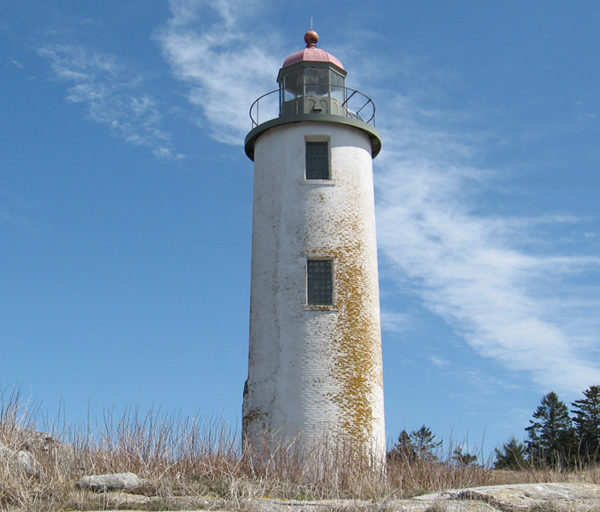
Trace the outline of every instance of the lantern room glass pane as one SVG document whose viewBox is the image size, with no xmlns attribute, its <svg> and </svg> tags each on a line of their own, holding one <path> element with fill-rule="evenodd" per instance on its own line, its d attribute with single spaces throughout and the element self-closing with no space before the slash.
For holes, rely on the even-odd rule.
<svg viewBox="0 0 600 512">
<path fill-rule="evenodd" d="M 330 92 L 331 97 L 335 99 L 341 103 L 345 100 L 345 88 L 344 90 L 345 81 L 344 77 L 335 71 L 331 69 L 329 70 Z"/>
<path fill-rule="evenodd" d="M 313 68 L 309 67 L 304 69 L 305 94 L 308 96 L 327 96 L 329 93 L 329 70 L 326 68 Z"/>
<path fill-rule="evenodd" d="M 288 72 L 283 78 L 284 96 L 284 101 L 290 101 L 298 97 L 303 96 L 304 85 L 303 80 L 303 74 L 301 69 L 292 72 Z"/>
</svg>

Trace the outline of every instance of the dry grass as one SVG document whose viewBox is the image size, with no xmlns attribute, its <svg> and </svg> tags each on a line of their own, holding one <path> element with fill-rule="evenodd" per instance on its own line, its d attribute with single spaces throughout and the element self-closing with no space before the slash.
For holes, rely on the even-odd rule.
<svg viewBox="0 0 600 512">
<path fill-rule="evenodd" d="M 0 443 L 16 451 L 28 446 L 42 467 L 37 475 L 29 476 L 0 458 L 0 510 L 33 510 L 142 508 L 146 510 L 220 508 L 248 509 L 250 500 L 260 497 L 274 497 L 290 499 L 319 499 L 352 498 L 379 502 L 447 489 L 511 483 L 578 481 L 600 483 L 600 468 L 574 472 L 550 470 L 499 471 L 483 467 L 456 466 L 447 460 L 390 460 L 384 473 L 375 469 L 343 448 L 328 459 L 299 457 L 291 449 L 282 447 L 259 467 L 248 457 L 241 457 L 239 440 L 220 422 L 205 422 L 151 411 L 142 415 L 133 409 L 115 419 L 111 413 L 106 413 L 99 424 L 81 429 L 57 428 L 57 421 L 47 427 L 53 436 L 73 446 L 74 450 L 52 450 L 45 452 L 39 447 L 28 445 L 30 434 L 38 425 L 37 415 L 22 403 L 18 393 L 0 395 Z M 136 491 L 138 497 L 109 492 L 97 494 L 76 489 L 75 483 L 84 475 L 133 471 L 149 483 Z"/>
</svg>

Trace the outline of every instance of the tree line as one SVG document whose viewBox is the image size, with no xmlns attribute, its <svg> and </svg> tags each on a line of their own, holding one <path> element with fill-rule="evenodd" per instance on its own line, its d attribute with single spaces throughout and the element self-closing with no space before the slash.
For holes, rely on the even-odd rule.
<svg viewBox="0 0 600 512">
<path fill-rule="evenodd" d="M 494 465 L 495 469 L 521 469 L 532 467 L 572 468 L 586 466 L 600 463 L 600 385 L 594 385 L 586 389 L 583 393 L 584 398 L 572 402 L 570 410 L 554 391 L 544 396 L 525 430 L 527 438 L 524 443 L 513 437 L 500 448 L 496 448 Z M 434 461 L 439 460 L 436 454 L 442 444 L 427 426 L 423 425 L 421 428 L 410 433 L 403 429 L 393 449 L 388 452 L 388 458 L 405 461 L 425 460 Z M 453 451 L 452 462 L 462 465 L 474 465 L 477 461 L 477 456 L 465 452 L 459 447 Z"/>
<path fill-rule="evenodd" d="M 523 444 L 513 437 L 499 449 L 495 450 L 496 459 L 495 468 L 517 469 L 529 466 L 563 468 L 580 467 L 600 463 L 600 385 L 589 386 L 583 393 L 584 398 L 572 402 L 570 411 L 565 403 L 561 401 L 555 392 L 551 392 L 544 396 L 525 430 L 527 434 L 527 439 Z"/>
<path fill-rule="evenodd" d="M 423 425 L 420 429 L 414 431 L 409 434 L 406 430 L 402 431 L 395 446 L 389 451 L 387 455 L 389 459 L 405 462 L 413 462 L 418 460 L 431 462 L 438 461 L 437 453 L 442 445 L 442 440 L 438 441 L 435 435 L 427 426 Z M 467 452 L 463 452 L 463 448 L 459 446 L 452 452 L 452 461 L 459 465 L 469 466 L 475 464 L 477 460 L 477 456 Z"/>
</svg>

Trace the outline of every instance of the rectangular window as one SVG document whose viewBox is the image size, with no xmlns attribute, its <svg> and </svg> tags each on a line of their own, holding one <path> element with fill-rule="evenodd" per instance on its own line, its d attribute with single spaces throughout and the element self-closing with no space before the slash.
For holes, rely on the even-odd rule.
<svg viewBox="0 0 600 512">
<path fill-rule="evenodd" d="M 307 300 L 309 305 L 333 305 L 333 261 L 329 259 L 307 259 Z"/>
<path fill-rule="evenodd" d="M 324 141 L 306 141 L 306 180 L 317 179 L 322 179 L 326 180 L 330 179 L 329 158 L 329 153 L 328 142 Z"/>
</svg>

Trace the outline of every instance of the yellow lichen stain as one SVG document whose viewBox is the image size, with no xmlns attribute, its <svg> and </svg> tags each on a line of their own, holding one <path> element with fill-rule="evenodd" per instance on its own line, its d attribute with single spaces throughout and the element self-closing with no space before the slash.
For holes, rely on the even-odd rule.
<svg viewBox="0 0 600 512">
<path fill-rule="evenodd" d="M 333 366 L 334 377 L 338 382 L 340 391 L 331 396 L 331 400 L 341 408 L 341 435 L 355 447 L 361 447 L 364 452 L 368 453 L 373 443 L 374 414 L 372 400 L 378 396 L 383 385 L 381 354 L 381 342 L 379 320 L 373 313 L 373 300 L 378 301 L 378 296 L 373 297 L 372 291 L 364 288 L 373 286 L 377 276 L 369 276 L 362 263 L 369 258 L 363 243 L 355 235 L 360 231 L 356 216 L 336 220 L 336 231 L 346 235 L 334 249 L 330 247 L 312 251 L 312 254 L 333 257 L 335 262 L 335 308 L 337 312 L 335 351 Z"/>
</svg>

